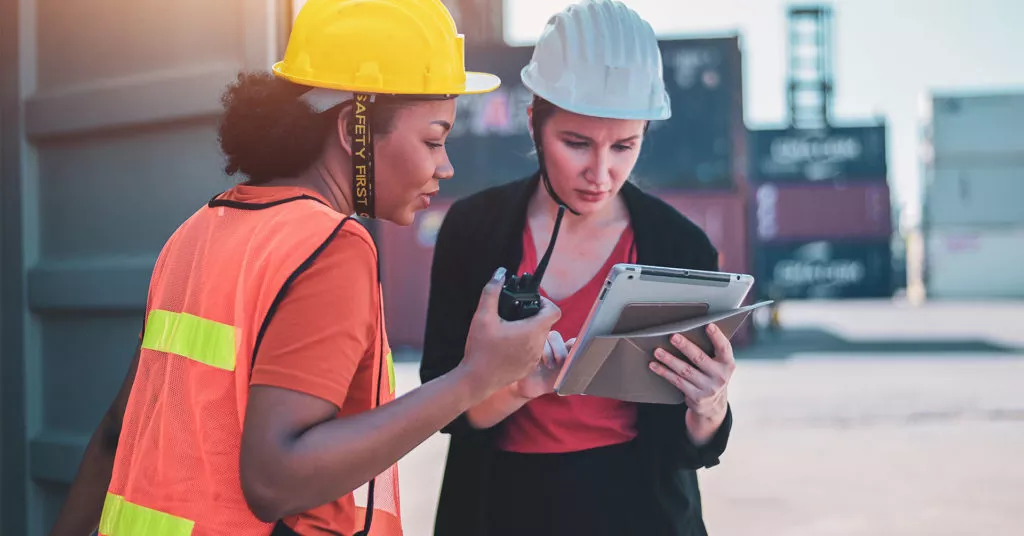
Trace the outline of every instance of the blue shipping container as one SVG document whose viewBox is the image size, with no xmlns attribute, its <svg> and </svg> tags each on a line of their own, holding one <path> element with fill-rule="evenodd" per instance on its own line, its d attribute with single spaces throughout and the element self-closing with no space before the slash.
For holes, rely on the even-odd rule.
<svg viewBox="0 0 1024 536">
<path fill-rule="evenodd" d="M 735 175 L 734 157 L 742 155 L 746 136 L 742 120 L 740 57 L 737 38 L 661 41 L 665 76 L 673 110 L 672 119 L 652 123 L 634 174 L 642 186 L 659 189 L 730 189 Z M 528 175 L 537 170 L 526 110 L 533 96 L 520 82 L 520 71 L 532 57 L 533 47 L 493 47 L 466 47 L 467 69 L 493 72 L 502 79 L 501 87 L 490 94 L 459 97 L 456 124 L 448 140 L 448 152 L 455 169 L 455 180 L 442 186 L 445 195 L 461 196 Z"/>
<path fill-rule="evenodd" d="M 888 297 L 892 295 L 892 261 L 891 244 L 887 238 L 868 241 L 813 240 L 787 243 L 759 244 L 755 247 L 756 271 L 759 291 L 763 296 L 774 299 L 855 298 L 871 298 Z"/>
<path fill-rule="evenodd" d="M 675 190 L 730 190 L 741 167 L 733 164 L 738 160 L 745 161 L 746 129 L 743 119 L 741 60 L 738 38 L 719 38 L 715 39 L 661 41 L 666 86 L 672 103 L 672 116 L 669 120 L 652 123 L 635 174 L 642 185 L 651 188 Z"/>
<path fill-rule="evenodd" d="M 835 127 L 822 131 L 805 131 L 788 129 L 751 131 L 751 182 L 804 182 L 838 180 L 885 180 L 887 173 L 886 130 L 884 126 L 865 126 L 861 127 Z"/>
</svg>

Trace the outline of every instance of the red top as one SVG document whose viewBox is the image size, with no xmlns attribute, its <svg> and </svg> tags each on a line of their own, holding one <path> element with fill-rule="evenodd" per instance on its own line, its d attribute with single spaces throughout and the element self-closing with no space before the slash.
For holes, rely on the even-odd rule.
<svg viewBox="0 0 1024 536">
<path fill-rule="evenodd" d="M 628 442 L 636 436 L 636 408 L 634 404 L 611 399 L 582 395 L 561 396 L 551 393 L 530 401 L 503 422 L 498 447 L 506 451 L 526 453 L 554 453 L 578 451 Z M 559 332 L 566 340 L 578 336 L 608 273 L 614 264 L 635 262 L 632 257 L 633 230 L 628 225 L 605 264 L 585 286 L 572 295 L 556 303 L 561 310 L 561 318 L 552 329 Z M 523 256 L 518 273 L 534 272 L 539 259 L 528 224 L 523 235 Z M 541 287 L 540 293 L 550 299 Z"/>
</svg>

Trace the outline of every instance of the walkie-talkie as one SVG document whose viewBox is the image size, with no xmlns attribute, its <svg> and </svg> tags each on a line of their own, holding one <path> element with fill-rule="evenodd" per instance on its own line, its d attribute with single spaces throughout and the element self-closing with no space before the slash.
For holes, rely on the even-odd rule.
<svg viewBox="0 0 1024 536">
<path fill-rule="evenodd" d="M 553 230 L 547 249 L 534 274 L 525 273 L 518 277 L 513 275 L 505 282 L 500 297 L 498 311 L 500 317 L 508 321 L 513 321 L 527 318 L 535 315 L 540 311 L 541 303 L 539 291 L 542 279 L 550 259 L 564 213 L 567 207 L 560 204 Z"/>
</svg>

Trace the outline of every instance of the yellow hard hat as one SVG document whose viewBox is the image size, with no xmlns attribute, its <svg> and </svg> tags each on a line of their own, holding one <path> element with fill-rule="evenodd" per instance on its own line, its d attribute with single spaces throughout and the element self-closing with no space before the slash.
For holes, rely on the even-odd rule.
<svg viewBox="0 0 1024 536">
<path fill-rule="evenodd" d="M 466 72 L 464 64 L 464 36 L 458 33 L 450 12 L 440 0 L 309 0 L 296 17 L 283 60 L 272 66 L 276 75 L 298 84 L 321 88 L 361 93 L 411 95 L 452 95 L 486 93 L 500 86 L 500 79 L 493 74 Z"/>
</svg>

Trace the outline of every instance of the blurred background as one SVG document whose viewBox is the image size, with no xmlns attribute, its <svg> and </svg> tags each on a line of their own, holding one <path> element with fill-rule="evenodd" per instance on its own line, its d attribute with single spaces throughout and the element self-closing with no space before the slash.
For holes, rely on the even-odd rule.
<svg viewBox="0 0 1024 536">
<path fill-rule="evenodd" d="M 700 472 L 708 530 L 716 535 L 1024 535 L 1024 140 L 1024 4 L 1016 0 L 841 0 L 819 3 L 754 0 L 687 2 L 627 0 L 659 33 L 674 117 L 650 130 L 635 179 L 702 226 L 720 250 L 723 270 L 755 274 L 757 285 L 749 300 L 772 298 L 780 306 L 748 321 L 734 341 L 740 362 L 730 394 L 736 416 L 732 440 L 720 466 Z M 215 133 L 221 91 L 240 69 L 267 69 L 281 55 L 300 0 L 182 0 L 160 3 L 113 0 L 0 0 L 0 432 L 0 534 L 45 535 L 64 497 L 88 438 L 122 381 L 137 339 L 151 269 L 161 245 L 185 217 L 233 182 L 223 174 Z M 563 0 L 446 0 L 467 40 L 466 67 L 499 73 L 504 85 L 491 95 L 461 98 L 448 150 L 457 172 L 438 200 L 407 229 L 380 222 L 372 227 L 381 251 L 388 326 L 402 392 L 416 387 L 432 246 L 447 205 L 458 197 L 529 174 L 535 169 L 524 111 L 529 98 L 518 77 L 547 18 L 569 3 Z M 437 434 L 401 462 L 403 513 L 409 536 L 430 535 L 447 439 Z"/>
</svg>

